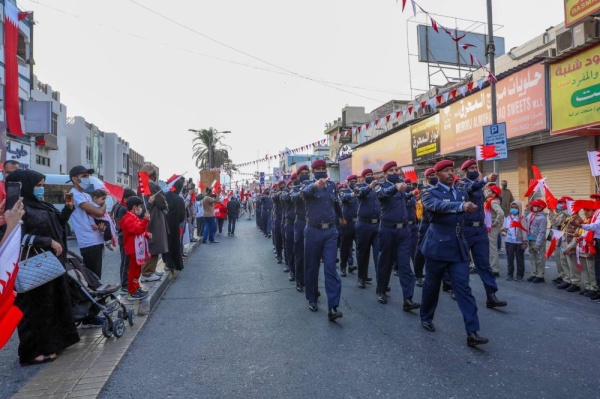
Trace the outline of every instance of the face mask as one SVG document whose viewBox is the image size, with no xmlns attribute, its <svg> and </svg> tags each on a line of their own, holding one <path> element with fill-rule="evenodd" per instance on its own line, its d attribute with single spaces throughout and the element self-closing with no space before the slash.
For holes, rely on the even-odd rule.
<svg viewBox="0 0 600 399">
<path fill-rule="evenodd" d="M 316 180 L 322 179 L 326 179 L 328 177 L 327 172 L 314 172 L 314 176 Z"/>
<path fill-rule="evenodd" d="M 294 180 L 293 184 L 294 186 L 298 186 L 300 183 L 300 179 L 295 179 L 297 180 Z"/>
<path fill-rule="evenodd" d="M 511 208 L 510 211 L 511 214 L 516 216 L 517 215 L 519 214 L 519 210 L 514 208 Z"/>
<path fill-rule="evenodd" d="M 91 184 L 90 179 L 89 177 L 84 177 L 79 179 L 79 184 L 84 190 L 88 188 L 90 185 Z"/>
<path fill-rule="evenodd" d="M 142 208 L 140 207 L 135 210 L 135 214 L 139 216 L 140 215 L 142 214 Z"/>
<path fill-rule="evenodd" d="M 478 179 L 479 175 L 479 172 L 477 171 L 467 172 L 467 178 L 470 180 L 474 180 Z"/>
<path fill-rule="evenodd" d="M 410 186 L 408 186 L 406 190 L 406 192 L 410 192 L 414 190 L 414 187 Z"/>
<path fill-rule="evenodd" d="M 34 196 L 39 200 L 43 200 L 42 199 L 45 193 L 45 188 L 43 187 L 34 187 L 33 192 Z"/>
<path fill-rule="evenodd" d="M 436 177 L 433 177 L 429 179 L 429 184 L 432 185 L 436 185 L 439 181 L 440 180 Z"/>
<path fill-rule="evenodd" d="M 370 176 L 372 177 L 367 177 L 366 176 L 365 181 L 367 184 L 371 184 L 374 180 L 374 177 Z"/>
<path fill-rule="evenodd" d="M 387 179 L 389 182 L 396 183 L 400 182 L 400 179 L 399 175 L 395 174 L 389 174 L 387 177 Z"/>
<path fill-rule="evenodd" d="M 532 212 L 538 212 L 540 211 L 540 207 L 532 207 Z"/>
<path fill-rule="evenodd" d="M 354 190 L 355 186 L 356 183 L 350 183 L 349 186 L 350 189 L 353 190 Z"/>
<path fill-rule="evenodd" d="M 303 174 L 299 176 L 299 181 L 302 182 L 309 180 L 310 176 L 305 174 Z"/>
<path fill-rule="evenodd" d="M 507 185 L 505 184 L 504 184 L 500 186 L 503 188 L 501 189 L 506 190 L 507 189 Z"/>
<path fill-rule="evenodd" d="M 557 210 L 561 211 L 565 210 L 565 206 L 562 204 L 558 204 L 557 206 Z"/>
</svg>

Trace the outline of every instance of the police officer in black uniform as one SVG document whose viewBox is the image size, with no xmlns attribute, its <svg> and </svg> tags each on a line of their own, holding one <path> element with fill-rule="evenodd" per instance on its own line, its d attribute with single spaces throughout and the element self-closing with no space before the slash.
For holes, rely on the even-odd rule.
<svg viewBox="0 0 600 399">
<path fill-rule="evenodd" d="M 358 287 L 365 288 L 365 284 L 370 282 L 373 278 L 368 277 L 368 270 L 370 251 L 372 250 L 374 265 L 377 267 L 379 253 L 379 242 L 378 233 L 381 209 L 379 201 L 375 190 L 379 183 L 375 180 L 372 169 L 367 168 L 360 173 L 365 182 L 358 183 L 355 189 L 356 197 L 358 201 L 358 218 L 355 229 L 358 272 Z"/>
<path fill-rule="evenodd" d="M 352 247 L 355 240 L 355 224 L 357 220 L 358 201 L 354 192 L 358 177 L 353 174 L 346 177 L 348 187 L 340 190 L 340 196 L 342 207 L 342 212 L 343 216 L 346 221 L 346 225 L 340 228 L 341 239 L 340 250 L 340 268 L 342 277 L 346 277 L 346 268 L 351 273 L 358 268 L 352 266 L 348 266 L 349 259 L 351 255 Z"/>
<path fill-rule="evenodd" d="M 295 219 L 294 226 L 294 251 L 296 274 L 296 290 L 299 292 L 304 292 L 305 279 L 304 266 L 304 232 L 306 225 L 306 210 L 304 200 L 301 195 L 301 189 L 304 183 L 310 180 L 310 172 L 307 165 L 302 165 L 297 169 L 296 173 L 298 177 L 294 184 L 291 198 L 294 204 Z"/>
<path fill-rule="evenodd" d="M 476 302 L 469 285 L 469 263 L 470 259 L 468 247 L 464 235 L 464 215 L 476 213 L 478 209 L 477 205 L 469 201 L 469 195 L 460 188 L 452 187 L 454 179 L 454 163 L 448 160 L 444 160 L 437 163 L 434 167 L 439 181 L 436 186 L 423 192 L 422 196 L 423 206 L 428 215 L 430 226 L 426 233 L 422 243 L 422 251 L 426 258 L 426 269 L 425 282 L 422 294 L 422 305 L 420 310 L 421 322 L 423 328 L 431 332 L 435 331 L 433 320 L 438 301 L 441 283 L 444 272 L 448 272 L 463 318 L 467 335 L 467 345 L 474 346 L 487 343 L 488 339 L 480 336 Z"/>
<path fill-rule="evenodd" d="M 283 207 L 283 235 L 285 259 L 286 264 L 289 271 L 288 281 L 295 281 L 295 272 L 296 274 L 294 251 L 294 233 L 295 211 L 295 207 L 291 197 L 292 187 L 297 177 L 295 173 L 291 175 L 286 187 L 282 189 L 281 195 L 281 199 Z"/>
</svg>

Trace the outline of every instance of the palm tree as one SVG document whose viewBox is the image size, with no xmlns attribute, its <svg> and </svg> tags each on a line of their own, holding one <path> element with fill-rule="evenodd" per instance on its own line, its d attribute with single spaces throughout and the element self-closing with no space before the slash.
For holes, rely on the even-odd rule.
<svg viewBox="0 0 600 399">
<path fill-rule="evenodd" d="M 194 133 L 192 151 L 196 166 L 200 169 L 206 169 L 222 167 L 225 164 L 231 164 L 232 162 L 228 155 L 228 151 L 231 147 L 223 143 L 224 133 L 230 133 L 228 132 L 219 132 L 215 129 L 211 127 L 208 129 L 197 130 L 191 129 L 188 130 Z"/>
</svg>

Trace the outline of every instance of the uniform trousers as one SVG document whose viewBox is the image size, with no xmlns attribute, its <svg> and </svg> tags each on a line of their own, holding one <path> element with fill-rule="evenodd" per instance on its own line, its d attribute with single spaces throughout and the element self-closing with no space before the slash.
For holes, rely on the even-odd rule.
<svg viewBox="0 0 600 399">
<path fill-rule="evenodd" d="M 413 222 L 414 224 L 409 226 L 408 228 L 410 232 L 410 257 L 413 267 L 415 266 L 417 249 L 418 241 L 418 226 L 417 222 Z"/>
<path fill-rule="evenodd" d="M 286 263 L 292 273 L 296 274 L 294 251 L 294 222 L 290 221 L 286 221 L 284 225 L 284 247 L 285 253 Z"/>
<path fill-rule="evenodd" d="M 355 222 L 349 219 L 346 219 L 347 221 L 346 225 L 340 227 L 341 240 L 340 247 L 340 267 L 342 270 L 346 269 L 350 255 L 351 255 L 352 245 L 355 239 Z"/>
<path fill-rule="evenodd" d="M 272 221 L 271 216 L 271 210 L 269 209 L 267 210 L 263 210 L 261 214 L 261 219 L 262 221 L 261 226 L 261 230 L 262 230 L 264 234 L 271 234 L 271 225 Z"/>
<path fill-rule="evenodd" d="M 536 253 L 533 248 L 535 241 L 529 241 L 529 245 L 530 261 L 532 268 L 532 276 L 542 278 L 544 277 L 546 260 L 545 256 L 546 248 L 546 240 L 544 239 L 541 246 Z"/>
<path fill-rule="evenodd" d="M 304 286 L 305 282 L 304 275 L 304 232 L 306 224 L 305 220 L 296 220 L 294 223 L 294 232 L 293 236 L 294 240 L 294 263 L 296 271 L 296 286 Z"/>
<path fill-rule="evenodd" d="M 379 254 L 379 232 L 378 234 L 379 225 L 375 223 L 366 223 L 358 221 L 355 228 L 358 274 L 358 279 L 365 280 L 368 276 L 368 271 L 370 251 L 372 251 L 375 268 L 377 267 Z"/>
<path fill-rule="evenodd" d="M 408 300 L 412 299 L 416 280 L 410 265 L 410 230 L 407 228 L 393 228 L 380 225 L 379 230 L 379 239 L 380 251 L 377 266 L 377 293 L 385 293 L 389 284 L 392 268 L 395 263 L 398 267 L 400 284 L 403 291 L 403 299 Z"/>
<path fill-rule="evenodd" d="M 489 245 L 489 241 L 487 231 L 487 227 L 485 225 L 478 227 L 465 227 L 465 231 L 464 235 L 476 270 L 482 281 L 487 295 L 497 292 L 498 288 L 496 283 L 496 279 L 490 266 Z"/>
<path fill-rule="evenodd" d="M 490 257 L 489 255 L 489 262 L 493 272 L 495 273 L 499 272 L 499 259 L 497 239 L 498 235 L 501 233 L 502 225 L 500 224 L 492 228 L 488 234 L 489 248 Z"/>
<path fill-rule="evenodd" d="M 304 232 L 305 242 L 304 261 L 305 259 L 305 285 L 306 299 L 313 304 L 317 302 L 318 283 L 320 264 L 321 258 L 323 260 L 325 287 L 329 309 L 339 306 L 341 294 L 341 279 L 337 272 L 336 267 L 337 243 L 338 233 L 335 227 L 324 229 L 315 228 L 307 225 Z"/>
<path fill-rule="evenodd" d="M 283 244 L 282 231 L 282 219 L 280 218 L 276 218 L 273 222 L 273 232 L 272 232 L 274 239 L 274 243 L 277 257 L 280 258 L 282 257 Z"/>
<path fill-rule="evenodd" d="M 575 252 L 567 254 L 562 251 L 561 250 L 560 254 L 564 259 L 568 267 L 569 273 L 568 278 L 568 282 L 579 287 L 581 283 L 581 272 L 578 268 L 578 265 Z"/>
<path fill-rule="evenodd" d="M 569 281 L 569 276 L 570 272 L 569 267 L 564 256 L 561 256 L 563 250 L 561 250 L 564 246 L 561 238 L 561 245 L 556 247 L 557 248 L 554 254 L 555 256 L 555 262 L 557 267 L 558 275 L 563 281 Z"/>
<path fill-rule="evenodd" d="M 420 313 L 421 321 L 432 322 L 438 302 L 440 290 L 440 285 L 444 274 L 447 270 L 458 305 L 462 313 L 466 331 L 471 332 L 479 331 L 479 325 L 476 302 L 472 294 L 469 284 L 469 261 L 464 261 L 456 262 L 442 261 L 426 258 L 426 266 L 427 270 L 423 287 Z"/>
<path fill-rule="evenodd" d="M 581 272 L 582 286 L 587 290 L 598 291 L 598 286 L 596 281 L 595 266 L 595 260 L 596 256 L 588 255 L 580 254 L 580 261 L 582 268 Z"/>
</svg>

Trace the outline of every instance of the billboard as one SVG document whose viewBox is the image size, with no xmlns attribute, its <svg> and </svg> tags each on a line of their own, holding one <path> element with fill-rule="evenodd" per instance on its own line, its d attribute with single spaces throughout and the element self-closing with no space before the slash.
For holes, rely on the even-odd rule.
<svg viewBox="0 0 600 399">
<path fill-rule="evenodd" d="M 580 21 L 590 15 L 595 14 L 600 14 L 600 0 L 564 0 L 565 27 L 569 27 Z"/>
<path fill-rule="evenodd" d="M 432 26 L 422 25 L 417 25 L 418 54 L 418 58 L 420 62 L 438 63 L 450 65 L 473 66 L 470 59 L 469 52 L 484 64 L 487 59 L 486 55 L 487 35 L 457 30 L 453 30 L 453 36 L 458 37 L 465 36 L 459 43 L 454 41 L 450 36 L 443 33 L 436 33 Z M 494 36 L 496 58 L 505 53 L 505 45 L 504 38 Z M 461 47 L 466 43 L 476 46 L 470 48 L 468 53 Z"/>
<path fill-rule="evenodd" d="M 410 128 L 405 128 L 388 136 L 378 140 L 364 147 L 354 148 L 352 156 L 352 170 L 359 175 L 364 169 L 369 168 L 376 172 L 381 170 L 384 164 L 390 161 L 396 161 L 399 166 L 404 166 L 412 164 L 411 139 L 411 133 Z"/>
<path fill-rule="evenodd" d="M 550 65 L 550 87 L 551 93 L 552 127 L 551 134 L 556 134 L 574 130 L 600 123 L 600 45 L 554 64 Z"/>
<path fill-rule="evenodd" d="M 507 135 L 509 139 L 515 137 L 547 129 L 545 69 L 543 64 L 536 64 L 511 75 L 497 83 L 497 106 L 498 122 L 507 122 Z M 482 144 L 482 127 L 492 124 L 491 115 L 491 89 L 488 87 L 456 102 L 447 107 L 440 108 L 441 142 L 441 154 L 447 154 L 466 149 Z"/>
<path fill-rule="evenodd" d="M 440 154 L 440 122 L 439 114 L 437 114 L 411 126 L 411 138 L 412 162 L 415 163 L 437 158 Z"/>
</svg>

